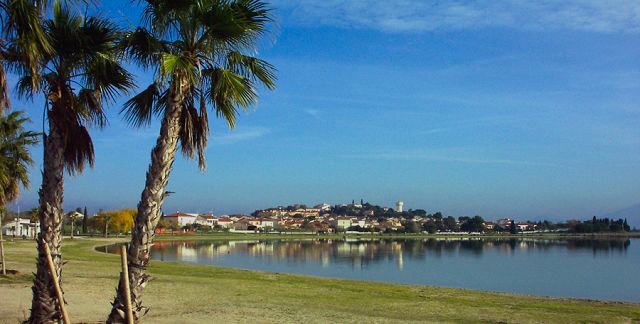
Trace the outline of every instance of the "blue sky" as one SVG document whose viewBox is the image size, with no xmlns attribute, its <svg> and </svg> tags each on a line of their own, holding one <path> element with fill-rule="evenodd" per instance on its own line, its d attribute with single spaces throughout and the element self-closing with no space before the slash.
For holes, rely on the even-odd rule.
<svg viewBox="0 0 640 324">
<path fill-rule="evenodd" d="M 422 208 L 455 216 L 480 214 L 486 218 L 548 219 L 586 218 L 640 203 L 640 5 L 635 1 L 438 1 L 290 0 L 273 2 L 278 23 L 260 46 L 259 56 L 273 63 L 279 70 L 277 89 L 272 92 L 261 90 L 261 103 L 239 118 L 237 129 L 229 131 L 221 120 L 213 120 L 212 137 L 207 151 L 208 171 L 200 173 L 196 163 L 178 156 L 168 189 L 177 192 L 165 202 L 164 212 L 183 211 L 225 213 L 247 212 L 275 205 L 297 203 L 342 203 L 356 199 L 389 206 L 401 198 L 407 208 Z M 66 181 L 65 208 L 86 206 L 91 210 L 136 206 L 142 188 L 151 150 L 159 129 L 157 121 L 148 128 L 133 129 L 122 122 L 118 112 L 125 97 L 109 107 L 110 127 L 92 131 L 96 150 L 96 167 Z M 19 199 L 22 210 L 36 205 L 42 157 L 42 147 L 33 150 L 38 163 L 32 170 L 33 187 Z M 101 10 L 120 21 L 137 21 L 135 9 L 128 9 L 128 1 L 110 1 Z M 15 108 L 28 110 L 35 129 L 41 126 L 42 102 L 14 102 Z M 148 83 L 151 75 L 134 67 L 141 86 Z"/>
</svg>

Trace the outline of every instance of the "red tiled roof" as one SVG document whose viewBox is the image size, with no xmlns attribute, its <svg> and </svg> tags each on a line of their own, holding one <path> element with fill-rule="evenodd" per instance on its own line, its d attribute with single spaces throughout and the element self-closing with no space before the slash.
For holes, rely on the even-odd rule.
<svg viewBox="0 0 640 324">
<path fill-rule="evenodd" d="M 178 212 L 171 214 L 163 216 L 166 217 L 176 217 L 180 216 L 185 217 L 196 217 L 195 215 L 179 212 Z"/>
</svg>

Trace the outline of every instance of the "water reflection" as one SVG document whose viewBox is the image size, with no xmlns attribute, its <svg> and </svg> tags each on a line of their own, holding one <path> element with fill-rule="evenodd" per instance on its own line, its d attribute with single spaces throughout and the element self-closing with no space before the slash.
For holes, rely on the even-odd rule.
<svg viewBox="0 0 640 324">
<path fill-rule="evenodd" d="M 428 239 L 352 239 L 274 240 L 216 241 L 155 242 L 152 251 L 152 258 L 164 261 L 175 261 L 197 263 L 215 263 L 215 260 L 229 256 L 239 254 L 281 262 L 297 264 L 318 263 L 324 268 L 336 263 L 350 264 L 353 269 L 366 268 L 370 263 L 383 262 L 394 262 L 401 271 L 405 260 L 420 260 L 456 256 L 463 256 L 479 258 L 485 253 L 494 252 L 505 255 L 511 255 L 518 252 L 535 251 L 547 251 L 553 249 L 565 249 L 568 253 L 591 252 L 595 257 L 599 254 L 606 255 L 614 253 L 625 254 L 632 241 L 625 238 L 601 240 L 571 239 L 487 239 L 479 238 L 457 239 L 445 239 L 432 238 Z"/>
<path fill-rule="evenodd" d="M 640 265 L 640 240 L 623 238 L 595 240 L 585 239 L 502 239 L 468 238 L 463 239 L 431 238 L 427 239 L 337 239 L 215 241 L 157 242 L 152 249 L 152 259 L 173 262 L 183 262 L 230 267 L 321 276 L 412 284 L 431 285 L 553 296 L 632 301 L 640 302 L 640 278 L 636 273 Z M 97 249 L 118 253 L 117 245 Z"/>
</svg>

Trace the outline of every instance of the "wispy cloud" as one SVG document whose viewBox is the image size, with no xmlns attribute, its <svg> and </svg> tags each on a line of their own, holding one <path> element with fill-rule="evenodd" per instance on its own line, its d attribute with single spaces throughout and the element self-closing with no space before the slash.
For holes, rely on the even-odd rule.
<svg viewBox="0 0 640 324">
<path fill-rule="evenodd" d="M 518 0 L 436 1 L 395 0 L 391 1 L 365 0 L 276 0 L 275 6 L 281 9 L 286 19 L 296 24 L 337 26 L 348 28 L 367 28 L 388 31 L 409 31 L 413 32 L 454 29 L 470 29 L 492 27 L 501 27 L 525 29 L 564 29 L 603 32 L 640 32 L 640 3 L 636 0 L 542 0 L 522 1 Z"/>
<path fill-rule="evenodd" d="M 304 109 L 304 112 L 313 118 L 317 120 L 322 120 L 321 116 L 321 112 L 319 110 L 315 109 Z"/>
<path fill-rule="evenodd" d="M 219 135 L 213 134 L 212 139 L 214 143 L 219 144 L 225 144 L 234 143 L 242 141 L 252 140 L 260 138 L 265 136 L 270 133 L 270 129 L 259 127 L 253 128 L 248 128 L 233 130 L 227 132 Z"/>
<path fill-rule="evenodd" d="M 557 166 L 556 164 L 542 161 L 532 161 L 504 158 L 497 158 L 463 149 L 454 149 L 450 150 L 434 149 L 430 150 L 422 149 L 415 149 L 411 150 L 402 150 L 382 152 L 377 152 L 358 154 L 353 154 L 342 156 L 345 158 L 379 160 L 394 160 L 417 161 L 442 162 L 449 162 L 470 164 L 503 165 L 534 166 L 545 167 L 553 167 Z"/>
</svg>

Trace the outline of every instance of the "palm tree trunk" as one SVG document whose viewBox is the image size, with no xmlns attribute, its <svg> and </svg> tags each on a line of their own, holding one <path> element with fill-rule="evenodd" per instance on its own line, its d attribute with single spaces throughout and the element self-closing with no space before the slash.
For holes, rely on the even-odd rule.
<svg viewBox="0 0 640 324">
<path fill-rule="evenodd" d="M 6 275 L 6 265 L 3 241 L 4 243 L 2 230 L 3 220 L 2 222 L 4 215 L 3 213 L 0 209 L 0 265 L 1 269 L 0 270 L 2 275 Z"/>
<path fill-rule="evenodd" d="M 50 131 L 44 142 L 44 165 L 42 186 L 39 192 L 39 199 L 40 209 L 38 214 L 40 226 L 37 242 L 38 255 L 37 260 L 37 269 L 32 288 L 33 296 L 29 323 L 41 323 L 56 322 L 61 320 L 61 313 L 58 305 L 61 301 L 57 301 L 56 294 L 48 268 L 44 245 L 48 243 L 61 288 L 62 280 L 62 265 L 61 244 L 62 212 L 64 177 L 64 160 L 63 156 L 64 148 L 64 143 L 58 128 L 50 122 Z"/>
<path fill-rule="evenodd" d="M 180 86 L 181 91 L 175 91 L 173 86 L 170 91 L 170 101 L 161 124 L 160 134 L 151 154 L 151 162 L 146 177 L 146 183 L 137 210 L 137 214 L 132 232 L 132 237 L 128 250 L 128 266 L 134 322 L 138 323 L 143 314 L 142 295 L 144 288 L 149 279 L 146 269 L 150 259 L 150 251 L 153 241 L 155 228 L 159 221 L 166 188 L 176 153 L 180 127 L 180 116 L 182 104 L 184 98 L 182 94 L 187 85 Z M 126 305 L 126 297 L 123 283 L 121 279 L 117 291 L 107 323 L 125 323 Z"/>
</svg>

